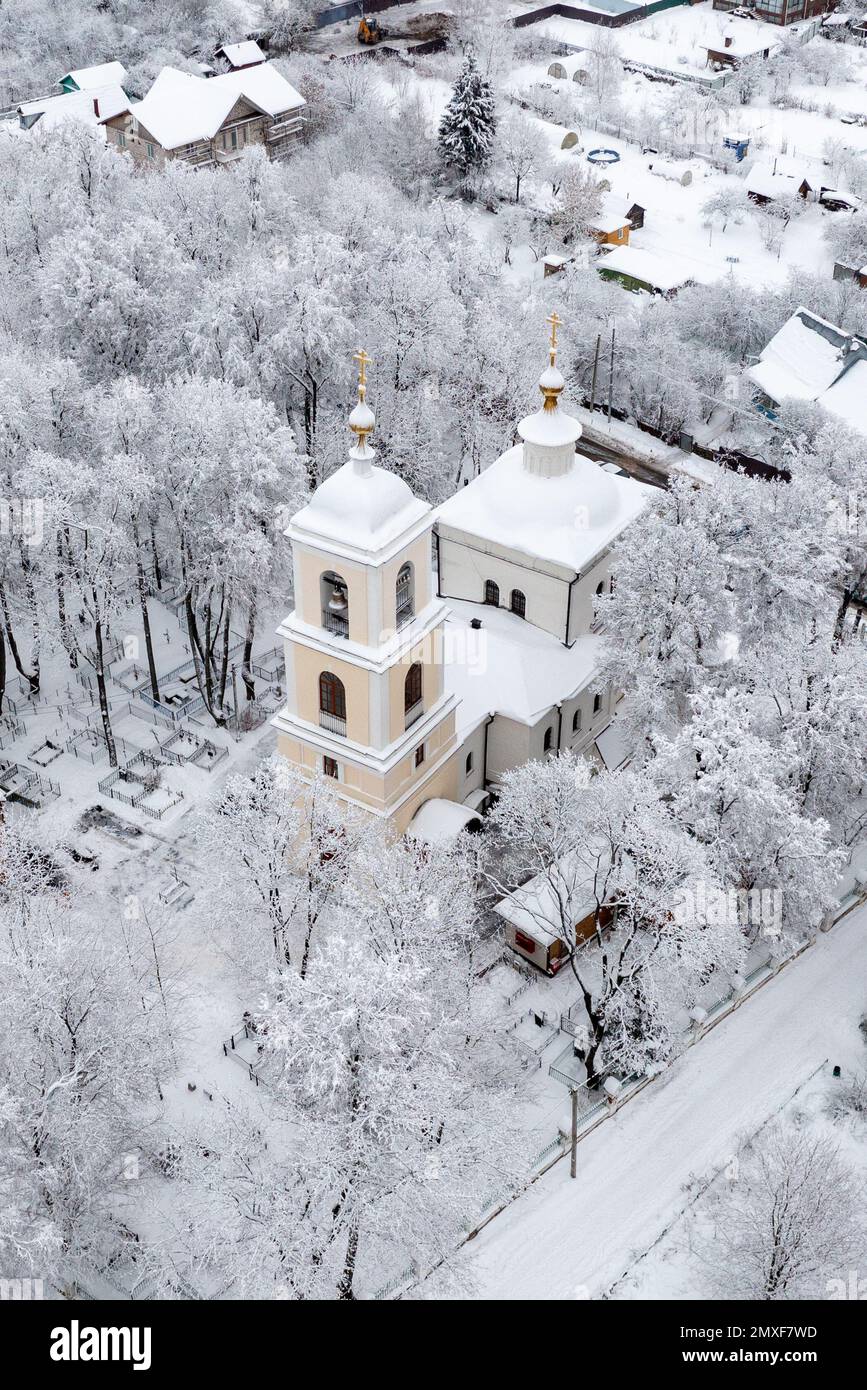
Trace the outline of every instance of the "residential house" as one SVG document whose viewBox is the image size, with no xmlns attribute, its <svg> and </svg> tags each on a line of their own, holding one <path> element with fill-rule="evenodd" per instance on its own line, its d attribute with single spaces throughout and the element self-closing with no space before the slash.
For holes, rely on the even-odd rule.
<svg viewBox="0 0 867 1390">
<path fill-rule="evenodd" d="M 775 417 L 789 400 L 814 402 L 854 429 L 867 435 L 867 337 L 852 333 L 821 318 L 801 306 L 771 339 L 754 364 L 747 369 L 746 376 L 752 387 L 757 406 Z"/>
<path fill-rule="evenodd" d="M 707 64 L 716 70 L 735 68 L 745 61 L 756 59 L 766 60 L 776 46 L 776 41 L 759 34 L 742 30 L 736 31 L 732 30 L 723 35 L 722 47 L 716 45 L 707 47 Z"/>
<path fill-rule="evenodd" d="M 759 161 L 752 165 L 745 179 L 748 198 L 758 206 L 764 206 L 774 201 L 799 196 L 806 201 L 821 186 L 820 180 L 803 166 L 796 166 L 794 162 L 778 158 L 771 164 Z"/>
<path fill-rule="evenodd" d="M 824 14 L 835 7 L 837 0 L 748 0 L 750 12 L 759 20 L 769 23 L 783 26 L 795 22 L 812 19 Z M 727 12 L 744 7 L 744 0 L 713 0 L 713 9 Z"/>
<path fill-rule="evenodd" d="M 119 84 L 110 84 L 103 87 L 60 95 L 53 95 L 23 103 L 16 108 L 21 129 L 30 129 L 38 124 L 43 131 L 71 120 L 98 127 L 103 120 L 124 111 L 128 107 L 129 97 Z"/>
<path fill-rule="evenodd" d="M 194 167 L 212 167 L 233 161 L 252 145 L 263 146 L 271 158 L 283 158 L 301 138 L 304 99 L 269 62 L 208 78 L 194 76 L 170 67 L 163 68 L 146 96 L 103 121 L 108 141 L 138 161 L 162 163 L 170 159 L 182 159 Z"/>
</svg>

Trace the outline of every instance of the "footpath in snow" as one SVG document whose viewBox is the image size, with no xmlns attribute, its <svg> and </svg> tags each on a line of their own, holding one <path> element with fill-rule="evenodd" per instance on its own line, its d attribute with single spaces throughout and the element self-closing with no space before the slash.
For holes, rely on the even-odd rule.
<svg viewBox="0 0 867 1390">
<path fill-rule="evenodd" d="M 659 1079 L 578 1145 L 578 1181 L 570 1180 L 568 1159 L 562 1160 L 464 1247 L 457 1259 L 474 1281 L 473 1297 L 493 1299 L 578 1299 L 601 1296 L 661 1234 L 685 1204 L 684 1183 L 719 1169 L 736 1149 L 738 1137 L 753 1132 L 788 1100 L 801 1083 L 825 1060 L 853 1067 L 864 1057 L 858 1022 L 867 1010 L 867 906 L 857 908 L 682 1057 Z M 437 1277 L 431 1277 L 422 1296 L 437 1297 Z"/>
</svg>

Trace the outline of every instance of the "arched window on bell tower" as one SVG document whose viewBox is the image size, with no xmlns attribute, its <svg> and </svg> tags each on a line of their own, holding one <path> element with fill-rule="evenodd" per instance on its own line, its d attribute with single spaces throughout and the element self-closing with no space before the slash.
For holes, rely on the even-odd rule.
<svg viewBox="0 0 867 1390">
<path fill-rule="evenodd" d="M 398 573 L 396 583 L 396 626 L 398 630 L 414 617 L 414 576 L 413 567 L 410 562 L 406 562 L 401 567 Z"/>
<path fill-rule="evenodd" d="M 341 575 L 331 571 L 327 571 L 320 576 L 320 596 L 322 619 L 322 626 L 329 632 L 340 637 L 349 638 L 349 612 L 348 587 Z"/>
<path fill-rule="evenodd" d="M 409 728 L 423 713 L 423 678 L 422 665 L 417 662 L 410 666 L 405 679 L 404 701 L 405 717 L 405 728 Z"/>
<path fill-rule="evenodd" d="M 327 670 L 319 675 L 319 722 L 320 726 L 334 733 L 346 736 L 346 703 L 345 688 L 341 679 Z"/>
</svg>

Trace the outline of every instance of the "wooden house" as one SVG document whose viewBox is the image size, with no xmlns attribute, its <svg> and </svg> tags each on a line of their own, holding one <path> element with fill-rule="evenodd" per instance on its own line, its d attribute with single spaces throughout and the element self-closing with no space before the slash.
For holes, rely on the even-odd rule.
<svg viewBox="0 0 867 1390">
<path fill-rule="evenodd" d="M 549 975 L 554 975 L 568 962 L 571 953 L 561 926 L 561 905 L 564 894 L 574 905 L 569 915 L 568 934 L 577 944 L 592 937 L 596 927 L 597 905 L 592 889 L 592 880 L 582 881 L 582 875 L 577 873 L 575 883 L 569 883 L 570 872 L 567 866 L 555 872 L 556 884 L 546 874 L 540 874 L 496 904 L 494 910 L 503 923 L 506 944 L 518 955 Z M 603 906 L 599 915 L 600 924 L 604 929 L 612 921 L 613 913 Z"/>
<path fill-rule="evenodd" d="M 262 145 L 273 160 L 284 157 L 301 137 L 305 99 L 267 62 L 249 68 L 208 78 L 196 77 L 169 67 L 162 70 L 147 95 L 140 101 L 127 103 L 126 109 L 103 121 L 108 142 L 138 161 L 162 163 L 179 158 L 194 167 L 214 167 L 237 160 L 249 146 Z"/>
</svg>

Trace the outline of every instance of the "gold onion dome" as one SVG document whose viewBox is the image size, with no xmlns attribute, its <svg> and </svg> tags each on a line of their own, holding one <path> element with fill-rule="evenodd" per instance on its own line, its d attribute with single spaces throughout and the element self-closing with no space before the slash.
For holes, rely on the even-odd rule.
<svg viewBox="0 0 867 1390">
<path fill-rule="evenodd" d="M 371 361 L 363 348 L 353 355 L 359 365 L 358 386 L 358 400 L 349 417 L 349 427 L 356 437 L 356 444 L 351 452 L 365 457 L 368 453 L 367 439 L 375 428 L 375 415 L 366 402 L 366 370 Z"/>
</svg>

